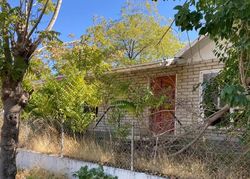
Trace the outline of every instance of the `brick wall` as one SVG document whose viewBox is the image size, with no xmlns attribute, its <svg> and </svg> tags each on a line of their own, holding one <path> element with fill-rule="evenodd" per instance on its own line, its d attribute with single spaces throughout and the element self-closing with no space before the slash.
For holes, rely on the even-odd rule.
<svg viewBox="0 0 250 179">
<path fill-rule="evenodd" d="M 200 109 L 199 105 L 200 103 L 200 93 L 199 88 L 194 89 L 200 82 L 200 72 L 206 70 L 216 69 L 220 69 L 224 66 L 216 59 L 209 60 L 204 60 L 187 64 L 172 65 L 167 67 L 159 67 L 151 69 L 143 70 L 136 70 L 125 72 L 119 73 L 117 72 L 119 80 L 128 80 L 138 85 L 149 87 L 150 81 L 156 77 L 172 75 L 176 74 L 176 109 L 175 114 L 177 118 L 183 125 L 187 125 L 196 123 L 199 121 Z M 136 120 L 132 115 L 126 115 L 122 123 L 131 123 L 132 120 L 134 120 L 135 128 L 135 132 L 140 134 L 144 134 L 149 132 L 148 127 L 149 124 L 148 111 L 149 110 L 145 109 L 145 114 L 143 119 Z M 107 131 L 111 130 L 107 120 L 108 116 L 107 114 L 105 117 L 99 124 L 95 130 L 100 131 Z M 103 113 L 105 106 L 99 107 L 99 116 Z M 180 127 L 176 122 L 176 132 L 181 132 Z"/>
</svg>

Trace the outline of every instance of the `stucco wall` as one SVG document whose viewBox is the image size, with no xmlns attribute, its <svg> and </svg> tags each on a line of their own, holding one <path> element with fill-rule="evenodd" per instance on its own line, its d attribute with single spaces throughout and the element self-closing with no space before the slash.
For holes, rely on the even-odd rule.
<svg viewBox="0 0 250 179">
<path fill-rule="evenodd" d="M 18 151 L 17 158 L 17 167 L 20 169 L 32 169 L 36 167 L 44 169 L 53 172 L 67 175 L 70 179 L 76 179 L 76 177 L 71 176 L 82 167 L 87 166 L 88 166 L 89 169 L 98 167 L 98 164 L 76 160 L 64 157 L 59 157 L 55 155 L 48 155 L 36 152 L 19 149 Z M 118 168 L 104 166 L 104 172 L 109 175 L 116 176 L 120 179 L 164 179 L 161 177 L 155 176 L 144 173 L 139 172 L 135 172 Z"/>
<path fill-rule="evenodd" d="M 215 42 L 211 40 L 207 37 L 204 37 L 199 40 L 188 50 L 182 55 L 182 58 L 186 59 L 187 63 L 194 62 L 202 61 L 211 59 L 215 59 L 216 58 L 213 51 L 214 51 L 215 47 Z"/>
</svg>

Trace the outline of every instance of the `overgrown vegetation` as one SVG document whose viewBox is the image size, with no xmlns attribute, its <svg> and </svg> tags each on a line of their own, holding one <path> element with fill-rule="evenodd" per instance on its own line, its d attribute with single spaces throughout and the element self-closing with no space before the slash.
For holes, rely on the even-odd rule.
<svg viewBox="0 0 250 179">
<path fill-rule="evenodd" d="M 47 122 L 54 129 L 45 134 L 40 131 L 28 139 L 27 135 L 23 145 L 28 148 L 48 153 L 56 153 L 60 152 L 68 156 L 117 166 L 122 165 L 127 168 L 129 153 L 123 150 L 128 150 L 125 138 L 129 135 L 130 124 L 123 124 L 121 120 L 125 113 L 130 113 L 138 119 L 142 119 L 143 110 L 148 107 L 158 107 L 164 104 L 165 98 L 156 99 L 150 89 L 137 87 L 133 85 L 116 86 L 105 81 L 109 67 L 114 67 L 147 62 L 167 57 L 172 57 L 182 45 L 173 34 L 169 27 L 161 25 L 161 18 L 155 9 L 147 3 L 142 13 L 128 3 L 122 10 L 120 21 L 110 21 L 103 19 L 97 19 L 95 26 L 89 28 L 88 33 L 82 36 L 81 40 L 70 44 L 64 44 L 57 39 L 58 32 L 51 31 L 60 8 L 61 0 L 55 6 L 52 0 L 42 1 L 21 1 L 20 5 L 14 5 L 5 0 L 0 3 L 1 32 L 0 39 L 0 72 L 2 89 L 1 93 L 4 111 L 4 124 L 2 129 L 1 142 L 2 148 L 1 153 L 2 161 L 0 177 L 7 178 L 14 178 L 16 174 L 15 157 L 19 131 L 19 117 L 25 106 L 24 116 L 30 123 L 37 122 L 43 127 L 43 122 L 39 123 L 40 119 Z M 248 0 L 217 1 L 203 0 L 186 0 L 183 6 L 175 7 L 178 12 L 175 17 L 176 26 L 181 26 L 181 30 L 199 30 L 200 35 L 208 34 L 216 43 L 217 47 L 215 54 L 225 65 L 223 71 L 213 80 L 208 82 L 204 99 L 206 120 L 201 133 L 195 133 L 196 128 L 188 129 L 196 136 L 194 140 L 179 144 L 174 142 L 169 145 L 163 144 L 163 152 L 157 156 L 157 144 L 152 144 L 156 139 L 141 142 L 151 151 L 142 151 L 143 146 L 138 148 L 140 152 L 136 152 L 137 158 L 135 165 L 136 169 L 157 172 L 165 175 L 182 176 L 193 176 L 195 171 L 200 171 L 197 177 L 206 178 L 210 176 L 228 176 L 234 178 L 249 176 L 249 172 L 247 167 L 236 172 L 238 162 L 243 162 L 242 166 L 248 166 L 250 131 L 249 123 L 250 109 L 249 89 L 250 79 L 249 58 L 250 47 L 249 20 L 250 4 Z M 229 132 L 240 138 L 245 147 L 241 152 L 246 157 L 246 161 L 238 161 L 235 152 L 225 155 L 216 150 L 211 154 L 205 150 L 201 153 L 197 152 L 204 143 L 194 145 L 210 125 L 222 119 Z M 97 119 L 95 107 L 103 103 L 107 104 L 110 111 L 109 122 L 115 130 L 118 144 L 113 141 L 111 131 L 109 140 L 96 142 L 93 138 L 81 140 L 79 138 L 90 124 Z M 47 28 L 43 31 L 37 30 L 43 16 L 52 12 L 54 14 Z M 47 47 L 40 57 L 35 57 L 34 52 L 42 42 L 46 42 Z M 220 108 L 211 101 L 211 96 L 218 93 L 224 107 Z M 182 165 L 176 161 L 178 157 L 170 159 L 169 156 L 172 152 L 183 155 Z M 63 141 L 63 133 L 65 129 L 70 136 Z M 61 145 L 58 144 L 58 131 L 61 132 Z M 68 142 L 63 151 L 57 147 Z M 30 103 L 26 106 L 33 90 L 35 90 Z M 107 80 L 113 83 L 115 79 L 111 77 Z M 228 112 L 230 108 L 235 110 L 229 114 Z M 33 125 L 32 133 L 37 129 Z M 206 161 L 202 160 L 204 156 L 208 157 Z M 164 169 L 173 167 L 173 171 Z M 227 166 L 231 164 L 224 171 L 223 166 Z M 95 150 L 95 156 L 90 154 Z M 161 38 L 166 31 L 165 38 Z M 166 153 L 165 146 L 169 147 Z M 154 153 L 149 149 L 155 149 Z M 154 157 L 147 157 L 153 154 Z M 195 151 L 191 149 L 197 147 Z"/>
<path fill-rule="evenodd" d="M 234 152 L 237 150 L 239 151 L 243 149 L 236 143 L 223 141 L 219 142 L 206 140 L 200 141 L 184 153 L 174 157 L 168 157 L 169 154 L 181 147 L 191 140 L 183 137 L 171 144 L 171 140 L 165 136 L 160 137 L 158 142 L 157 149 L 155 142 L 156 138 L 148 136 L 148 140 L 139 139 L 134 142 L 135 147 L 134 152 L 134 167 L 136 171 L 141 171 L 164 176 L 171 176 L 183 178 L 248 178 L 250 173 L 249 168 L 250 160 L 249 156 Z M 129 140 L 107 136 L 98 136 L 98 133 L 93 133 L 89 132 L 75 138 L 69 136 L 65 136 L 65 146 L 63 155 L 72 158 L 98 163 L 102 165 L 106 165 L 128 169 L 130 169 L 131 161 L 131 148 Z M 36 130 L 37 131 L 30 130 L 28 135 L 25 134 L 26 130 L 24 126 L 21 132 L 21 146 L 28 149 L 49 154 L 61 155 L 60 142 L 60 135 L 56 130 L 52 130 L 48 125 L 44 125 L 40 131 Z M 29 142 L 24 142 L 28 140 Z"/>
<path fill-rule="evenodd" d="M 236 109 L 228 117 L 224 117 L 224 124 L 226 124 L 242 130 L 242 139 L 249 144 L 249 139 L 250 133 L 249 129 L 250 103 L 250 34 L 249 27 L 250 29 L 250 22 L 249 18 L 250 14 L 250 2 L 246 0 L 239 1 L 235 0 L 229 1 L 219 0 L 215 1 L 205 0 L 188 0 L 181 6 L 174 7 L 178 11 L 175 17 L 176 25 L 180 27 L 182 31 L 187 30 L 192 30 L 194 29 L 198 31 L 200 35 L 207 35 L 216 42 L 215 54 L 225 65 L 225 66 L 219 75 L 215 79 L 210 81 L 211 82 L 209 86 L 210 92 L 215 91 L 219 94 L 224 105 Z M 210 95 L 203 99 L 207 100 L 212 99 Z M 215 106 L 211 105 L 209 110 L 213 111 Z M 217 120 L 222 120 L 219 116 Z"/>
<path fill-rule="evenodd" d="M 36 168 L 35 168 L 31 170 L 19 170 L 17 174 L 16 179 L 69 179 L 66 176 L 58 174 L 54 174 L 50 172 L 40 169 Z"/>
<path fill-rule="evenodd" d="M 88 169 L 88 168 L 86 165 L 85 167 L 81 167 L 78 171 L 73 174 L 73 176 L 78 177 L 80 179 L 97 179 L 95 178 L 102 179 L 118 179 L 118 177 L 114 177 L 110 175 L 105 174 L 104 171 L 103 167 L 101 166 L 100 166 L 97 168 Z"/>
</svg>

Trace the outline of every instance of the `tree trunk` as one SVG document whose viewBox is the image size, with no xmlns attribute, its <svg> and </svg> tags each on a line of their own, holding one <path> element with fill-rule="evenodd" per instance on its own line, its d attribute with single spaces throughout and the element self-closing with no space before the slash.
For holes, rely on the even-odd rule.
<svg viewBox="0 0 250 179">
<path fill-rule="evenodd" d="M 4 114 L 3 124 L 1 132 L 1 153 L 0 158 L 1 156 L 0 165 L 0 178 L 7 179 L 15 179 L 15 178 L 17 171 L 16 162 L 16 158 L 18 143 L 19 128 L 20 120 L 20 114 L 24 104 L 26 104 L 28 98 L 25 97 L 25 95 L 22 90 L 21 83 L 12 82 L 8 81 L 4 81 L 2 87 L 2 99 Z"/>
</svg>

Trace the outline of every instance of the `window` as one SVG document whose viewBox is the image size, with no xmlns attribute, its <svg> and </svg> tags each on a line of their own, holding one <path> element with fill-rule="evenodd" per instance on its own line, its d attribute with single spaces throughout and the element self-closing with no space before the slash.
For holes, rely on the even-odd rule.
<svg viewBox="0 0 250 179">
<path fill-rule="evenodd" d="M 219 70 L 208 70 L 204 71 L 201 71 L 200 74 L 200 101 L 202 117 L 204 118 L 208 117 L 215 112 L 219 110 L 222 106 L 221 101 L 219 97 L 220 89 L 219 85 L 214 81 L 213 80 L 218 74 Z M 215 123 L 211 125 L 215 125 L 221 121 L 217 119 L 216 123 Z"/>
<path fill-rule="evenodd" d="M 204 93 L 208 92 L 207 93 L 209 92 L 209 95 L 211 95 L 211 101 L 218 109 L 220 105 L 220 101 L 218 93 L 219 93 L 219 88 L 217 85 L 216 88 L 213 88 L 213 91 L 208 91 L 209 90 L 207 87 L 208 83 L 212 83 L 212 80 L 217 76 L 219 71 L 217 70 L 210 70 L 208 71 L 201 71 L 200 76 L 200 85 L 201 83 L 200 98 L 201 96 L 200 101 L 202 102 L 206 94 Z"/>
</svg>

